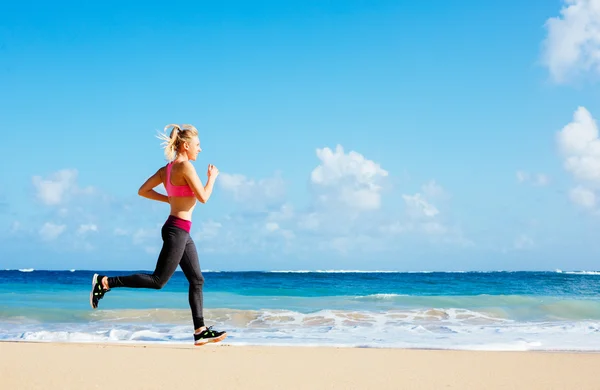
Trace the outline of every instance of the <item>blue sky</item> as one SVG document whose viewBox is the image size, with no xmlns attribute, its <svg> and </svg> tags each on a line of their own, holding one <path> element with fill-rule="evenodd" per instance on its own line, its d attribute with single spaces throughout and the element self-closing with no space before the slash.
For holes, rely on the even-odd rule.
<svg viewBox="0 0 600 390">
<path fill-rule="evenodd" d="M 3 179 L 0 188 L 0 268 L 72 269 L 153 269 L 160 246 L 160 228 L 168 213 L 167 205 L 140 198 L 136 192 L 142 182 L 165 162 L 156 133 L 169 123 L 193 123 L 199 130 L 203 151 L 195 165 L 204 181 L 207 163 L 215 164 L 221 171 L 212 199 L 196 208 L 192 230 L 203 269 L 226 270 L 311 269 L 461 270 L 597 269 L 600 183 L 600 145 L 596 120 L 600 117 L 600 0 L 463 2 L 345 1 L 168 2 L 162 5 L 109 2 L 91 5 L 64 2 L 3 4 L 0 13 L 0 122 L 3 128 Z"/>
</svg>

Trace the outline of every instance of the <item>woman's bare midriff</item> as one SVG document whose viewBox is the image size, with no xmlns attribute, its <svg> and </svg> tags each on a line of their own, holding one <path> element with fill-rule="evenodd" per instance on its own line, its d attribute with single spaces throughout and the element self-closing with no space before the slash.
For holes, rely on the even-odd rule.
<svg viewBox="0 0 600 390">
<path fill-rule="evenodd" d="M 191 221 L 193 212 L 197 201 L 196 197 L 169 197 L 170 210 L 170 214 L 183 219 Z M 185 185 L 186 183 L 179 170 L 179 166 L 174 166 L 171 172 L 171 184 L 176 185 Z M 165 185 L 166 175 L 165 168 L 163 168 L 161 173 L 163 180 L 163 185 Z"/>
<path fill-rule="evenodd" d="M 192 221 L 192 214 L 196 204 L 197 200 L 195 197 L 169 197 L 170 208 L 171 208 L 170 214 L 183 219 Z"/>
</svg>

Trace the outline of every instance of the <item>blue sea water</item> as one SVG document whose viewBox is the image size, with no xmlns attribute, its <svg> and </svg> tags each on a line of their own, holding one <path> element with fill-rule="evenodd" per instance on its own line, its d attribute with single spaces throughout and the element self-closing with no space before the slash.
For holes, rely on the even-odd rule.
<svg viewBox="0 0 600 390">
<path fill-rule="evenodd" d="M 484 350 L 549 350 L 600 351 L 600 271 L 556 272 L 397 272 L 333 271 L 205 272 L 204 302 L 206 323 L 230 334 L 224 342 L 233 345 L 285 345 L 420 348 Z M 124 343 L 192 343 L 192 326 L 187 294 L 187 282 L 182 272 L 177 272 L 162 290 L 114 288 L 104 296 L 97 311 L 88 306 L 92 271 L 47 271 L 26 269 L 0 271 L 0 340 L 66 341 Z M 129 274 L 137 271 L 109 271 L 107 275 Z"/>
</svg>

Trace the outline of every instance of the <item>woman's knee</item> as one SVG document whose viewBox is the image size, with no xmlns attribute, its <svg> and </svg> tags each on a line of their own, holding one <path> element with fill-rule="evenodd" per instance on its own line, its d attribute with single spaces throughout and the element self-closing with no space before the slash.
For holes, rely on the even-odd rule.
<svg viewBox="0 0 600 390">
<path fill-rule="evenodd" d="M 153 275 L 154 283 L 153 288 L 159 290 L 163 288 L 166 285 L 168 280 L 165 278 L 160 278 L 159 276 L 155 275 Z"/>
<path fill-rule="evenodd" d="M 204 284 L 204 278 L 202 274 L 197 274 L 192 280 L 190 284 L 192 284 L 201 288 Z"/>
</svg>

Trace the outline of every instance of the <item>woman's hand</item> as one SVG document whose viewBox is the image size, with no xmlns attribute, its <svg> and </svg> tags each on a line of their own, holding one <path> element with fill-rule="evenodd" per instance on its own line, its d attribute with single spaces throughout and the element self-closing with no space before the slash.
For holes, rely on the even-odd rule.
<svg viewBox="0 0 600 390">
<path fill-rule="evenodd" d="M 209 163 L 208 168 L 207 175 L 209 179 L 213 178 L 213 181 L 218 176 L 219 172 L 219 171 L 214 165 L 210 164 Z"/>
</svg>

